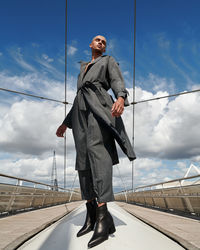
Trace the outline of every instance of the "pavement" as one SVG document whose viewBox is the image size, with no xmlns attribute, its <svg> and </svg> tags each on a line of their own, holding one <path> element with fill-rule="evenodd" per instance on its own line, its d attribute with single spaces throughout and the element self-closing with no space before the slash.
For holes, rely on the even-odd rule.
<svg viewBox="0 0 200 250">
<path fill-rule="evenodd" d="M 18 214 L 0 218 L 0 249 L 7 250 L 12 250 L 14 249 L 33 236 L 43 230 L 69 213 L 73 210 L 80 206 L 84 201 L 76 201 L 78 202 L 73 202 L 46 208 L 39 209 L 27 212 L 20 213 Z"/>
<path fill-rule="evenodd" d="M 149 250 L 151 249 L 156 250 L 155 245 L 158 246 L 156 239 L 162 239 L 166 241 L 166 238 L 171 239 L 178 243 L 177 245 L 189 250 L 195 250 L 200 249 L 200 220 L 181 216 L 135 205 L 122 202 L 111 202 L 107 204 L 114 218 L 117 231 L 112 239 L 107 241 L 109 243 L 101 244 L 105 248 L 102 248 L 112 250 L 111 246 L 115 245 L 119 236 L 119 244 L 122 249 L 134 249 L 127 246 L 128 242 L 135 246 L 136 242 L 139 244 L 143 243 L 143 248 L 133 248 L 137 250 L 145 249 Z M 79 237 L 83 239 L 76 238 L 76 233 L 80 228 L 84 221 L 85 215 L 85 201 L 79 201 L 56 206 L 25 212 L 10 216 L 0 218 L 0 249 L 5 250 L 14 250 L 30 239 L 37 237 L 44 232 L 50 230 L 51 227 L 64 228 L 60 231 L 65 232 L 64 239 L 72 235 L 74 240 L 68 239 L 68 245 L 65 245 L 65 249 L 76 249 L 74 243 L 82 245 L 82 240 L 87 242 L 84 243 L 86 245 L 91 235 L 88 234 L 85 238 Z M 54 235 L 60 237 L 61 233 L 56 234 L 53 233 L 49 239 L 54 239 Z M 154 248 L 145 247 L 146 241 L 150 247 L 150 241 L 154 246 Z M 149 243 L 147 231 L 153 233 L 149 238 Z M 125 231 L 122 241 L 120 237 L 121 237 Z M 122 210 L 128 214 L 125 216 Z M 152 242 L 154 235 L 156 240 Z M 172 240 L 167 243 L 168 244 L 172 244 Z M 79 246 L 77 249 L 85 249 Z M 73 248 L 66 248 L 68 247 L 73 245 Z M 127 237 L 127 241 L 124 241 L 125 237 Z M 50 232 L 54 232 L 53 228 Z M 66 233 L 68 229 L 70 233 Z M 63 242 L 62 238 L 59 242 Z M 33 250 L 37 250 L 34 246 Z M 43 248 L 50 250 L 49 246 L 48 248 Z M 177 249 L 175 248 L 167 248 L 170 249 Z M 120 212 L 118 208 L 122 209 Z M 46 241 L 43 245 L 47 244 Z M 139 234 L 139 228 L 141 229 Z"/>
<path fill-rule="evenodd" d="M 140 220 L 130 214 L 113 202 L 108 202 L 108 209 L 112 216 L 113 217 L 116 230 L 113 234 L 110 234 L 108 239 L 93 248 L 95 250 L 184 250 L 184 248 L 166 236 Z M 92 231 L 80 237 L 76 237 L 76 235 L 84 223 L 86 211 L 84 204 L 57 222 L 39 233 L 19 247 L 17 250 L 84 250 L 88 250 L 88 243 L 94 232 Z"/>
<path fill-rule="evenodd" d="M 174 240 L 184 247 L 189 250 L 200 250 L 200 218 L 196 219 L 186 217 L 170 213 L 143 207 L 135 205 L 122 202 L 117 202 L 115 203 L 124 209 L 128 212 L 149 225 L 153 227 Z"/>
</svg>

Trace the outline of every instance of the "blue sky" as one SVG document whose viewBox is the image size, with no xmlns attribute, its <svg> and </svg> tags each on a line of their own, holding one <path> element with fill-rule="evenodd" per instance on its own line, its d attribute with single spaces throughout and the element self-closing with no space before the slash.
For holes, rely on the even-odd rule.
<svg viewBox="0 0 200 250">
<path fill-rule="evenodd" d="M 64 96 L 64 51 L 65 29 L 65 0 L 46 0 L 9 0 L 0 2 L 0 28 L 1 32 L 0 47 L 0 87 L 27 92 L 63 100 Z M 136 40 L 136 99 L 138 100 L 160 95 L 200 88 L 200 25 L 199 18 L 200 0 L 171 0 L 167 1 L 153 0 L 137 0 Z M 179 98 L 167 100 L 156 104 L 141 105 L 136 107 L 136 127 L 135 136 L 138 159 L 138 180 L 144 171 L 144 166 L 150 165 L 157 166 L 155 174 L 151 176 L 150 169 L 145 168 L 147 181 L 153 182 L 180 177 L 184 174 L 189 163 L 193 161 L 198 163 L 200 159 L 199 135 L 196 128 L 199 124 L 199 120 L 195 111 L 199 109 L 198 94 L 183 99 Z M 90 61 L 90 55 L 89 42 L 97 33 L 106 36 L 108 43 L 107 54 L 114 56 L 119 63 L 128 89 L 132 92 L 133 56 L 133 37 L 134 1 L 128 1 L 113 0 L 96 2 L 92 1 L 68 0 L 68 99 L 72 102 L 75 94 L 76 78 L 79 72 L 79 60 Z M 25 163 L 29 158 L 32 165 L 37 161 L 44 165 L 51 161 L 51 156 L 54 145 L 47 147 L 48 141 L 46 136 L 39 146 L 37 136 L 34 132 L 40 129 L 35 122 L 38 118 L 44 125 L 46 119 L 41 118 L 45 113 L 53 117 L 48 118 L 53 123 L 49 133 L 54 133 L 55 128 L 63 119 L 62 106 L 46 103 L 16 95 L 0 92 L 1 104 L 0 126 L 4 134 L 1 146 L 0 157 L 13 175 L 21 175 L 21 169 L 25 169 Z M 32 146 L 25 144 L 30 138 L 22 140 L 22 136 L 15 131 L 28 130 L 25 124 L 28 108 L 34 112 L 30 118 L 34 128 L 31 135 Z M 58 158 L 60 154 L 60 166 L 62 153 L 61 142 L 54 138 L 50 141 L 57 145 Z M 40 178 L 44 180 L 47 169 L 42 172 L 34 172 L 33 166 L 33 178 Z M 72 139 L 70 134 L 69 157 L 72 161 L 70 165 L 73 169 Z M 131 119 L 125 115 L 125 120 L 131 135 Z M 19 171 L 13 172 L 14 162 L 18 161 Z M 130 175 L 130 170 L 124 169 L 124 176 Z M 13 134 L 13 141 L 9 141 L 9 134 Z M 188 134 L 189 128 L 193 128 L 193 134 Z M 159 176 L 160 167 L 163 169 L 163 175 Z M 145 181 L 138 181 L 138 185 L 147 183 Z M 40 148 L 42 153 L 35 149 L 33 145 Z M 20 120 L 24 122 L 24 126 L 20 127 Z M 42 129 L 47 131 L 46 124 Z M 5 167 L 0 172 L 7 171 Z M 169 169 L 174 166 L 173 172 Z M 42 108 L 37 108 L 39 103 Z M 73 175 L 73 170 L 68 173 Z M 46 104 L 48 110 L 44 109 Z M 36 114 L 40 114 L 39 119 Z"/>
<path fill-rule="evenodd" d="M 189 88 L 188 84 L 198 81 L 200 75 L 199 70 L 199 53 L 200 28 L 198 12 L 200 6 L 200 2 L 197 0 L 188 1 L 184 0 L 165 1 L 153 0 L 149 1 L 145 0 L 139 0 L 137 4 L 136 69 L 136 79 L 140 79 L 141 76 L 146 76 L 151 72 L 161 77 L 166 77 L 174 79 L 177 91 Z M 11 68 L 12 63 L 7 56 L 8 50 L 14 49 L 18 46 L 22 47 L 24 53 L 30 60 L 34 56 L 38 54 L 41 50 L 50 56 L 61 56 L 64 52 L 65 7 L 65 1 L 45 0 L 28 1 L 22 0 L 19 1 L 10 0 L 1 2 L 0 16 L 1 40 L 1 52 L 5 56 L 1 58 L 1 70 L 8 64 Z M 113 55 L 119 60 L 126 60 L 126 65 L 120 64 L 132 73 L 133 51 L 133 27 L 134 1 L 128 1 L 124 4 L 118 0 L 102 1 L 98 4 L 91 1 L 76 1 L 68 1 L 68 44 L 78 48 L 78 52 L 73 58 L 74 62 L 82 59 L 88 60 L 89 59 L 84 52 L 88 47 L 91 38 L 97 34 L 103 34 L 115 44 L 115 51 L 107 49 L 109 53 Z M 71 59 L 69 56 L 69 72 L 78 73 L 78 68 L 71 67 Z M 60 69 L 65 70 L 61 65 L 56 65 Z M 13 64 L 13 71 L 16 70 Z"/>
</svg>

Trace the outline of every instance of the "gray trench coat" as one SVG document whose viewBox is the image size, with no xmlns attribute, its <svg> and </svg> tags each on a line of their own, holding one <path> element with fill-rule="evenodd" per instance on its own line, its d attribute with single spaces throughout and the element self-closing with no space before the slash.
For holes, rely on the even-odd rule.
<svg viewBox="0 0 200 250">
<path fill-rule="evenodd" d="M 116 140 L 123 151 L 132 162 L 136 157 L 131 144 L 125 130 L 125 128 L 121 117 L 113 117 L 111 114 L 111 109 L 114 101 L 107 91 L 111 88 L 116 98 L 120 96 L 125 99 L 125 106 L 129 105 L 127 98 L 127 91 L 125 87 L 124 81 L 118 65 L 113 57 L 104 55 L 97 58 L 90 64 L 85 73 L 85 68 L 88 62 L 81 62 L 81 66 L 80 73 L 78 77 L 77 88 L 77 94 L 71 109 L 63 122 L 68 128 L 72 128 L 75 144 L 77 154 L 76 161 L 76 170 L 86 170 L 88 165 L 87 142 L 87 135 L 83 129 L 85 121 L 84 115 L 89 111 L 92 113 L 99 125 L 105 128 L 111 139 L 112 136 L 113 140 L 109 139 L 110 141 L 109 145 L 103 145 L 104 147 L 108 147 L 112 159 L 113 165 L 119 162 L 114 139 Z"/>
</svg>

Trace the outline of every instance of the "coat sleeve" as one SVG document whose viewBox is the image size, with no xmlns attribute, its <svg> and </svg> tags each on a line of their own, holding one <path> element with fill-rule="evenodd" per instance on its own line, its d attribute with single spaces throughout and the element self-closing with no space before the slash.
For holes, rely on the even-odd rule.
<svg viewBox="0 0 200 250">
<path fill-rule="evenodd" d="M 125 85 L 123 77 L 119 67 L 117 63 L 113 57 L 111 56 L 109 56 L 108 65 L 108 77 L 110 86 L 112 90 L 113 91 L 116 98 L 121 97 L 123 97 L 125 100 L 125 106 L 128 106 L 129 104 L 127 97 L 128 93 L 129 92 L 125 89 Z"/>
<path fill-rule="evenodd" d="M 66 125 L 67 127 L 71 129 L 72 127 L 73 116 L 74 108 L 77 103 L 77 96 L 76 96 L 73 103 L 72 107 L 64 120 L 62 124 Z"/>
<path fill-rule="evenodd" d="M 72 128 L 72 119 L 73 105 L 71 109 L 64 120 L 62 124 L 66 125 L 68 128 Z"/>
</svg>

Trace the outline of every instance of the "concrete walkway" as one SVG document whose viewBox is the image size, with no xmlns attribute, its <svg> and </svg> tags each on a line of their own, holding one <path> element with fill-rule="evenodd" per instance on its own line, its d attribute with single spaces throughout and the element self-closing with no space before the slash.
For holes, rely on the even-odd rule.
<svg viewBox="0 0 200 250">
<path fill-rule="evenodd" d="M 118 205 L 127 211 L 141 220 L 167 235 L 178 242 L 187 249 L 192 250 L 200 250 L 200 220 L 197 220 L 177 215 L 169 213 L 142 207 L 140 206 L 129 204 L 122 202 L 116 202 Z"/>
<path fill-rule="evenodd" d="M 61 205 L 45 208 L 22 213 L 6 217 L 0 218 L 0 249 L 8 250 L 12 250 L 31 237 L 52 224 L 79 206 L 84 202 L 79 200 L 78 202 L 74 202 L 68 203 Z"/>
<path fill-rule="evenodd" d="M 184 248 L 166 236 L 130 214 L 113 202 L 108 203 L 108 208 L 113 217 L 116 229 L 115 233 L 110 235 L 108 240 L 97 246 L 91 249 L 98 250 L 184 250 Z M 22 245 L 18 250 L 88 250 L 87 245 L 94 232 L 92 231 L 81 237 L 76 238 L 76 233 L 79 231 L 83 224 L 85 219 L 85 211 L 86 213 L 85 205 L 83 205 L 47 228 Z"/>
<path fill-rule="evenodd" d="M 111 236 L 109 240 L 101 244 L 102 249 L 116 249 L 119 245 L 123 250 L 133 249 L 140 250 L 171 249 L 182 249 L 181 246 L 172 241 L 167 237 L 152 228 L 153 227 L 167 235 L 189 250 L 195 250 L 200 249 L 200 221 L 172 214 L 121 202 L 112 202 L 107 204 L 114 218 L 117 231 Z M 92 235 L 92 232 L 83 237 L 76 238 L 76 233 L 83 224 L 85 217 L 85 208 L 84 201 L 79 202 L 73 202 L 62 205 L 36 210 L 2 218 L 0 220 L 0 249 L 9 250 L 13 250 L 24 242 L 27 242 L 19 249 L 30 249 L 30 242 L 34 242 L 34 246 L 33 250 L 40 249 L 45 249 L 52 250 L 49 247 L 45 248 L 50 243 L 55 242 L 59 242 L 62 250 L 62 243 L 65 245 L 64 250 L 87 249 L 87 243 Z M 163 244 L 172 244 L 170 248 L 163 248 Z M 137 243 L 141 248 L 135 248 Z M 35 238 L 39 239 L 36 245 Z M 68 215 L 67 215 L 71 210 L 75 210 Z M 94 248 L 100 250 L 100 246 Z M 41 243 L 43 247 L 39 247 Z M 35 248 L 37 244 L 39 248 Z M 146 225 L 145 223 L 149 224 L 150 226 Z M 125 209 L 129 214 L 124 211 Z"/>
</svg>

